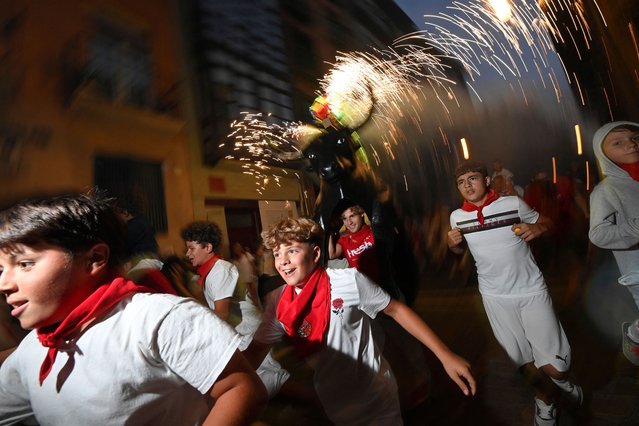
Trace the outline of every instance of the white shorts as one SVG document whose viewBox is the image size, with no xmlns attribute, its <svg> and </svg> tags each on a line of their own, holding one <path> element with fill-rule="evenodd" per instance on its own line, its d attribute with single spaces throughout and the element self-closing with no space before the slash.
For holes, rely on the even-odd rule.
<svg viewBox="0 0 639 426">
<path fill-rule="evenodd" d="M 571 348 L 563 329 L 554 311 L 551 298 L 547 291 L 539 294 L 517 297 L 503 297 L 482 295 L 483 304 L 494 334 L 497 340 L 507 353 L 510 359 L 519 367 L 532 361 L 537 368 L 550 364 L 559 372 L 564 372 L 569 369 L 571 362 Z"/>
</svg>

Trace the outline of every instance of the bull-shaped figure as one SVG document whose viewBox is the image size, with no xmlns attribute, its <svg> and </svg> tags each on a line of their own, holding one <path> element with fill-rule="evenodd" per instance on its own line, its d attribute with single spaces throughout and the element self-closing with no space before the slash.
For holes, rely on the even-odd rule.
<svg viewBox="0 0 639 426">
<path fill-rule="evenodd" d="M 340 215 L 344 209 L 354 204 L 361 206 L 370 220 L 374 238 L 380 285 L 394 297 L 403 299 L 408 303 L 413 303 L 418 284 L 417 266 L 412 250 L 412 245 L 401 221 L 397 216 L 389 186 L 378 177 L 363 160 L 365 156 L 356 134 L 350 129 L 336 129 L 329 127 L 304 147 L 301 154 L 311 163 L 308 170 L 316 172 L 320 179 L 320 187 L 314 210 L 314 219 L 321 224 L 327 235 L 323 252 L 327 254 L 328 236 L 333 235 L 334 240 L 342 225 Z"/>
</svg>

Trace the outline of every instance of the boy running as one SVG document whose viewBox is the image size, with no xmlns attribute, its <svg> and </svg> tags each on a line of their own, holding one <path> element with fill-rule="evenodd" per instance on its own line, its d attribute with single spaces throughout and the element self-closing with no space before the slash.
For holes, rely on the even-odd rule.
<svg viewBox="0 0 639 426">
<path fill-rule="evenodd" d="M 537 266 L 527 243 L 546 232 L 551 225 L 549 220 L 530 208 L 523 200 L 516 196 L 500 196 L 490 189 L 490 182 L 485 165 L 467 160 L 456 168 L 456 185 L 464 201 L 462 207 L 452 212 L 450 220 L 452 230 L 448 234 L 448 246 L 454 253 L 462 254 L 466 243 L 475 260 L 478 276 L 479 288 L 487 315 L 496 339 L 535 389 L 536 393 L 535 425 L 555 425 L 557 417 L 556 394 L 557 387 L 566 392 L 570 399 L 580 405 L 583 398 L 581 388 L 566 379 L 571 361 L 570 346 L 562 327 L 555 314 L 543 275 Z"/>
<path fill-rule="evenodd" d="M 381 312 L 390 316 L 434 353 L 442 363 L 447 373 L 466 395 L 475 395 L 475 383 L 468 362 L 452 352 L 423 321 L 419 316 L 404 304 L 391 298 L 386 292 L 354 268 L 336 269 L 320 267 L 323 232 L 319 225 L 310 219 L 283 219 L 261 234 L 265 245 L 273 250 L 276 268 L 286 283 L 278 302 L 268 305 L 262 322 L 246 355 L 256 366 L 271 345 L 288 335 L 297 353 L 314 369 L 314 384 L 319 398 L 329 418 L 337 425 L 401 425 L 402 421 L 395 380 L 388 364 L 383 357 L 371 329 L 371 321 Z"/>
<path fill-rule="evenodd" d="M 154 289 L 138 285 L 123 278 L 119 267 L 124 251 L 124 225 L 115 212 L 111 201 L 96 194 L 64 196 L 24 202 L 0 213 L 0 290 L 23 328 L 32 330 L 0 368 L 0 424 L 11 424 L 23 421 L 55 425 L 164 424 L 187 425 L 211 424 L 245 425 L 256 417 L 266 398 L 265 391 L 257 376 L 237 349 L 241 338 L 212 312 L 195 301 L 167 294 L 154 294 Z"/>
</svg>

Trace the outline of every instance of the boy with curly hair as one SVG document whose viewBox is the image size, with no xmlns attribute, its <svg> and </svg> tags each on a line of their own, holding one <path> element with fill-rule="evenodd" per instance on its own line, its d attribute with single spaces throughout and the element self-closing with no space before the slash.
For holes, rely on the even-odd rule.
<svg viewBox="0 0 639 426">
<path fill-rule="evenodd" d="M 276 268 L 286 283 L 277 303 L 269 305 L 252 343 L 246 353 L 252 364 L 257 365 L 272 344 L 288 336 L 296 351 L 314 371 L 314 386 L 328 417 L 337 425 L 377 424 L 400 425 L 402 421 L 395 379 L 389 365 L 383 357 L 371 329 L 371 322 L 380 312 L 388 315 L 426 346 L 439 358 L 448 374 L 466 395 L 475 395 L 475 383 L 468 362 L 451 351 L 415 312 L 402 303 L 391 298 L 385 291 L 354 268 L 337 269 L 323 268 L 320 264 L 323 231 L 317 223 L 307 218 L 294 219 L 288 218 L 275 224 L 262 234 L 265 245 L 273 251 Z"/>
<path fill-rule="evenodd" d="M 230 322 L 235 326 L 240 319 L 239 308 L 233 298 L 236 288 L 239 274 L 237 268 L 231 263 L 219 257 L 219 249 L 222 238 L 220 229 L 217 224 L 211 222 L 197 221 L 186 226 L 182 231 L 181 235 L 186 245 L 186 257 L 197 270 L 198 278 L 198 284 L 202 289 L 208 305 L 222 320 L 229 321 L 229 311 L 233 310 L 234 317 Z"/>
</svg>

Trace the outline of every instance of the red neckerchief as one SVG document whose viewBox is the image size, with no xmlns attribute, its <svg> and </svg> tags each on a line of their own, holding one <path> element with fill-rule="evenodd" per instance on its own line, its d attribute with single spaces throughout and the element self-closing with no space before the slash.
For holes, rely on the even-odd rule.
<svg viewBox="0 0 639 426">
<path fill-rule="evenodd" d="M 160 270 L 156 269 L 149 269 L 140 277 L 135 280 L 141 286 L 150 288 L 155 290 L 156 292 L 177 295 L 177 291 L 173 286 L 170 281 Z"/>
<path fill-rule="evenodd" d="M 639 161 L 634 163 L 625 164 L 617 163 L 617 165 L 628 173 L 635 181 L 639 181 Z"/>
<path fill-rule="evenodd" d="M 37 329 L 37 336 L 42 345 L 49 348 L 46 356 L 40 368 L 39 379 L 41 385 L 50 372 L 55 361 L 58 351 L 64 344 L 68 337 L 80 329 L 82 325 L 102 315 L 123 299 L 132 293 L 141 292 L 156 292 L 155 289 L 138 285 L 119 276 L 111 282 L 100 286 L 87 298 L 69 313 L 65 319 L 58 325 Z"/>
<path fill-rule="evenodd" d="M 205 262 L 197 268 L 197 273 L 199 276 L 197 283 L 203 290 L 204 287 L 205 279 L 209 272 L 211 271 L 215 264 L 219 259 L 218 255 L 214 255 L 214 256 Z"/>
<path fill-rule="evenodd" d="M 298 295 L 295 291 L 295 287 L 287 285 L 282 293 L 276 312 L 277 319 L 282 323 L 296 350 L 300 356 L 305 357 L 319 350 L 324 340 L 324 335 L 328 325 L 330 310 L 330 283 L 328 275 L 323 267 L 318 267 L 309 278 Z"/>
<path fill-rule="evenodd" d="M 477 216 L 480 224 L 484 224 L 484 217 L 482 213 L 483 208 L 490 204 L 494 201 L 500 197 L 493 189 L 490 189 L 487 195 L 485 202 L 480 206 L 478 206 L 465 200 L 462 205 L 461 209 L 467 212 L 478 211 Z"/>
</svg>

